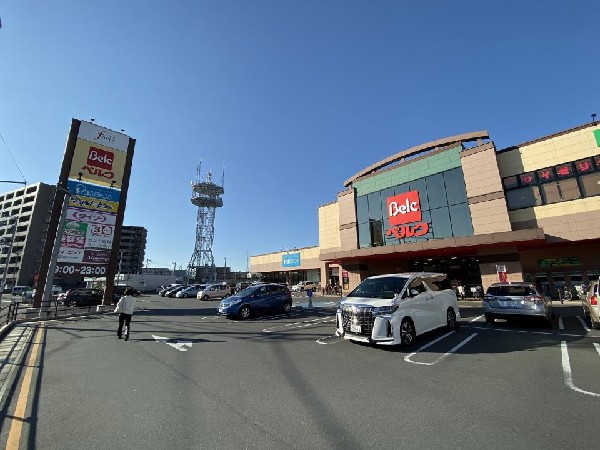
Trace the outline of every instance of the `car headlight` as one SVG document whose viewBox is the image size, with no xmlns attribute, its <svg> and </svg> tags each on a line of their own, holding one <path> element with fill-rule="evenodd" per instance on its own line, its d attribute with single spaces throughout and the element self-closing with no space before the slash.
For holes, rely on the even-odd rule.
<svg viewBox="0 0 600 450">
<path fill-rule="evenodd" d="M 242 299 L 240 298 L 229 299 L 229 305 L 236 305 L 242 302 Z"/>
<path fill-rule="evenodd" d="M 394 313 L 399 307 L 399 305 L 395 304 L 393 305 L 384 306 L 380 307 L 377 307 L 373 309 L 373 316 L 382 315 L 386 315 Z"/>
</svg>

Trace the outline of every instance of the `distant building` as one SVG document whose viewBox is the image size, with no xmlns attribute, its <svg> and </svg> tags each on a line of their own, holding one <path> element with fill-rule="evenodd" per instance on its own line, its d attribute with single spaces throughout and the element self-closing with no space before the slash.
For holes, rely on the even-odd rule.
<svg viewBox="0 0 600 450">
<path fill-rule="evenodd" d="M 147 231 L 144 227 L 138 226 L 123 226 L 121 232 L 121 240 L 119 248 L 119 252 L 117 269 L 120 274 L 141 274 L 144 264 L 145 253 L 147 238 Z"/>
<path fill-rule="evenodd" d="M 44 247 L 55 189 L 52 185 L 45 184 L 40 182 L 0 194 L 0 280 L 5 280 L 4 286 L 11 287 L 17 285 L 33 286 L 39 267 Z M 13 225 L 17 226 L 13 231 Z"/>
<path fill-rule="evenodd" d="M 146 267 L 142 269 L 142 273 L 144 274 L 155 275 L 169 275 L 173 274 L 173 270 L 169 268 L 154 268 Z"/>
</svg>

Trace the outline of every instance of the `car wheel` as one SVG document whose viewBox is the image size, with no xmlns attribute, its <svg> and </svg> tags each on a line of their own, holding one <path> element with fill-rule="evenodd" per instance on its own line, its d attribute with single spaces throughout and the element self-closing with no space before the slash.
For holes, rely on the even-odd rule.
<svg viewBox="0 0 600 450">
<path fill-rule="evenodd" d="M 181 295 L 182 298 L 187 298 L 188 296 L 188 295 L 184 293 L 184 294 Z"/>
<path fill-rule="evenodd" d="M 401 340 L 401 346 L 408 346 L 415 340 L 416 334 L 412 320 L 408 318 L 402 320 L 400 328 Z"/>
<path fill-rule="evenodd" d="M 239 315 L 240 319 L 246 319 L 250 317 L 251 313 L 250 307 L 246 305 L 245 305 L 241 307 L 239 311 Z"/>
<path fill-rule="evenodd" d="M 202 298 L 203 301 L 205 301 L 209 299 L 208 295 L 205 294 Z"/>
<path fill-rule="evenodd" d="M 292 308 L 292 304 L 289 302 L 285 302 L 283 306 L 283 312 L 287 314 L 288 312 L 289 314 Z"/>
<path fill-rule="evenodd" d="M 486 313 L 485 315 L 485 319 L 486 323 L 491 324 L 493 324 L 495 321 L 494 317 L 491 315 Z"/>
<path fill-rule="evenodd" d="M 452 330 L 456 329 L 458 324 L 456 319 L 456 315 L 453 309 L 454 308 L 449 307 L 447 311 L 447 328 L 451 330 Z"/>
</svg>

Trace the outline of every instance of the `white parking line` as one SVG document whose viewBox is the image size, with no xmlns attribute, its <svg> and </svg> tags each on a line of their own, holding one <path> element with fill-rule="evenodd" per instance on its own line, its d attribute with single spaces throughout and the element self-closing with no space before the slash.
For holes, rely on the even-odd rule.
<svg viewBox="0 0 600 450">
<path fill-rule="evenodd" d="M 473 318 L 475 319 L 470 320 L 470 323 L 474 322 L 478 320 L 483 317 L 484 317 L 484 315 L 480 315 L 480 316 Z"/>
<path fill-rule="evenodd" d="M 596 343 L 593 343 L 593 344 L 597 351 L 600 356 L 600 344 Z"/>
<path fill-rule="evenodd" d="M 474 333 L 462 341 L 450 350 L 442 355 L 434 361 L 429 363 L 419 362 L 410 360 L 412 357 L 418 353 L 434 344 L 448 336 L 449 336 L 455 332 L 452 331 L 421 347 L 416 351 L 404 357 L 404 361 L 414 364 L 431 366 L 436 364 L 463 346 L 476 336 L 479 333 Z"/>
<path fill-rule="evenodd" d="M 310 327 L 316 325 L 324 324 L 328 323 L 335 322 L 335 317 L 323 318 L 313 319 L 301 322 L 295 322 L 290 324 L 273 326 L 273 327 L 263 329 L 262 331 L 265 333 L 271 333 L 278 329 L 281 331 L 288 331 L 294 329 L 300 329 Z"/>
<path fill-rule="evenodd" d="M 564 376 L 564 381 L 567 386 L 571 389 L 577 392 L 596 397 L 600 397 L 600 394 L 584 390 L 576 387 L 573 382 L 572 374 L 566 341 L 561 341 L 562 364 Z M 599 344 L 594 344 L 597 350 L 600 353 L 597 346 Z"/>
<path fill-rule="evenodd" d="M 573 337 L 585 337 L 585 335 L 579 334 L 559 333 L 539 331 L 521 330 L 510 329 L 506 329 L 494 327 L 490 327 L 470 326 L 474 329 L 489 330 L 506 332 L 525 333 L 537 334 L 548 335 L 562 336 Z M 589 336 L 592 337 L 594 336 Z"/>
<path fill-rule="evenodd" d="M 576 317 L 579 319 L 579 320 L 585 331 L 587 332 L 591 331 L 589 327 L 587 327 L 587 325 L 583 319 L 579 316 Z"/>
</svg>

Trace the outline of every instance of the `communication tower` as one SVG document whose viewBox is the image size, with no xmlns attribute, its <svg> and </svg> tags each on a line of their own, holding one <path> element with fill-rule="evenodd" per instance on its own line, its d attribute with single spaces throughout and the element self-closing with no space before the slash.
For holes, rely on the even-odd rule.
<svg viewBox="0 0 600 450">
<path fill-rule="evenodd" d="M 212 281 L 216 281 L 217 272 L 215 267 L 212 249 L 214 234 L 214 225 L 216 208 L 223 206 L 223 201 L 221 196 L 224 194 L 224 169 L 223 171 L 220 185 L 214 183 L 211 171 L 208 171 L 204 180 L 201 179 L 201 162 L 197 167 L 196 180 L 192 182 L 192 196 L 191 201 L 193 205 L 198 206 L 197 214 L 196 237 L 194 251 L 187 268 L 187 274 L 190 281 L 194 280 L 202 282 Z"/>
</svg>

